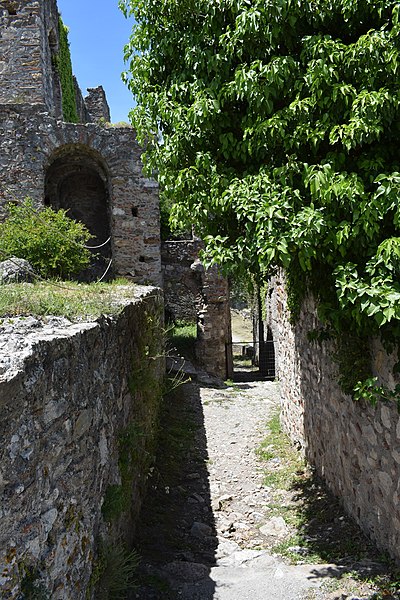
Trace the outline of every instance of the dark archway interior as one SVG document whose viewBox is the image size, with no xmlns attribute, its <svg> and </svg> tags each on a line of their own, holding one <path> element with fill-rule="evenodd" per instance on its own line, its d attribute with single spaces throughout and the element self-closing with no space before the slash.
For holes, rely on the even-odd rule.
<svg viewBox="0 0 400 600">
<path fill-rule="evenodd" d="M 68 216 L 85 224 L 94 237 L 89 241 L 89 246 L 97 246 L 103 244 L 110 236 L 110 217 L 109 186 L 106 171 L 99 158 L 88 149 L 84 148 L 69 147 L 59 152 L 47 170 L 45 188 L 45 204 L 57 210 L 61 208 L 68 211 Z M 93 265 L 89 273 L 84 274 L 83 279 L 95 279 L 102 275 L 111 257 L 111 242 L 93 252 L 94 256 Z"/>
</svg>

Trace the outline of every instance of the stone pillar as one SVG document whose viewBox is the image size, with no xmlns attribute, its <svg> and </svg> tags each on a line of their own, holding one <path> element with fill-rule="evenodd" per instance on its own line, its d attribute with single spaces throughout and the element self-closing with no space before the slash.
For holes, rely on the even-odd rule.
<svg viewBox="0 0 400 600">
<path fill-rule="evenodd" d="M 88 94 L 85 99 L 85 103 L 89 114 L 90 121 L 96 123 L 103 120 L 109 123 L 111 119 L 109 106 L 107 101 L 105 92 L 102 86 L 99 86 L 95 88 L 87 88 Z"/>
<path fill-rule="evenodd" d="M 196 346 L 196 356 L 200 364 L 204 366 L 206 371 L 224 379 L 232 377 L 233 373 L 233 366 L 231 337 L 231 321 L 229 297 L 229 287 L 227 279 L 219 273 L 218 268 L 214 266 L 207 270 L 203 269 L 201 294 L 202 304 L 198 312 L 198 330 Z"/>
</svg>

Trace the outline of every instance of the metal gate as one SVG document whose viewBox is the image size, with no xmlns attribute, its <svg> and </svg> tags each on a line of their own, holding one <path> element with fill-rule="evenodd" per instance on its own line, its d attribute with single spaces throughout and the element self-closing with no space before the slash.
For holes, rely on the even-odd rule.
<svg viewBox="0 0 400 600">
<path fill-rule="evenodd" d="M 271 379 L 275 379 L 275 349 L 273 340 L 268 340 L 263 342 L 245 341 L 234 341 L 229 344 L 232 348 L 233 362 L 234 371 L 245 370 L 253 370 L 258 371 L 261 376 Z"/>
</svg>

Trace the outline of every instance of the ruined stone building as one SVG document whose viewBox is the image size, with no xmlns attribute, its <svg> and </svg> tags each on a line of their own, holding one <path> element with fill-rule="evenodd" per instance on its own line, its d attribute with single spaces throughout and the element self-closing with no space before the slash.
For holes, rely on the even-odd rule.
<svg viewBox="0 0 400 600">
<path fill-rule="evenodd" d="M 73 119 L 66 113 L 65 102 L 68 91 L 63 84 L 62 30 L 56 0 L 0 0 L 0 204 L 31 197 L 38 206 L 45 205 L 69 210 L 69 215 L 83 222 L 94 236 L 92 245 L 102 244 L 110 237 L 110 242 L 100 249 L 106 264 L 111 257 L 113 274 L 131 276 L 135 281 L 161 284 L 160 241 L 157 183 L 142 176 L 140 153 L 133 128 L 109 126 L 110 115 L 104 91 L 101 87 L 88 90 L 89 95 L 84 99 L 75 79 L 71 84 L 75 114 Z"/>
</svg>

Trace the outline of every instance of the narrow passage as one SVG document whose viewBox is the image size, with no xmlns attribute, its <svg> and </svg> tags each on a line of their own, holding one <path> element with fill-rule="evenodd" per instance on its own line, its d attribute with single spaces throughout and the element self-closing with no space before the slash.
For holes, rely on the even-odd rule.
<svg viewBox="0 0 400 600">
<path fill-rule="evenodd" d="M 269 514 L 270 489 L 263 484 L 263 474 L 255 451 L 265 434 L 265 423 L 278 404 L 278 384 L 271 382 L 245 382 L 217 388 L 216 381 L 203 376 L 196 382 L 184 384 L 166 399 L 162 419 L 162 437 L 157 464 L 152 474 L 149 492 L 144 504 L 137 537 L 139 553 L 143 556 L 139 588 L 131 593 L 130 599 L 151 600 L 290 600 L 343 597 L 320 594 L 318 588 L 327 576 L 338 577 L 333 565 L 288 565 L 267 550 L 287 534 L 284 521 Z"/>
</svg>

